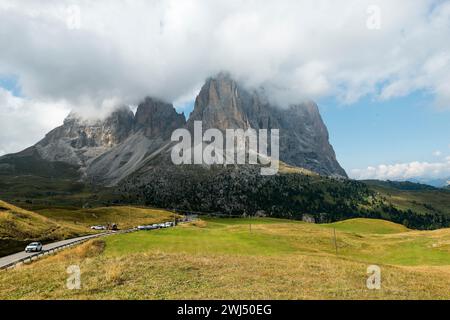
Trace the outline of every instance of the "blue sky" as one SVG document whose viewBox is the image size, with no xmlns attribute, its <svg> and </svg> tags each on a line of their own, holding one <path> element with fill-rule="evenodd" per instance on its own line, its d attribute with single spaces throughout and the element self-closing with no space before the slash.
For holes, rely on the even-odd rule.
<svg viewBox="0 0 450 320">
<path fill-rule="evenodd" d="M 341 105 L 333 99 L 319 101 L 321 113 L 330 133 L 330 140 L 335 149 L 339 161 L 347 170 L 382 164 L 403 163 L 414 161 L 427 162 L 435 162 L 446 156 L 450 155 L 450 111 L 436 107 L 431 96 L 421 93 L 414 93 L 405 97 L 382 101 L 365 98 L 351 105 Z M 439 150 L 442 154 L 437 157 L 434 153 Z"/>
<path fill-rule="evenodd" d="M 15 97 L 21 96 L 21 90 L 18 81 L 18 77 L 14 75 L 0 75 L 0 88 L 4 88 L 6 90 L 11 92 Z"/>
</svg>

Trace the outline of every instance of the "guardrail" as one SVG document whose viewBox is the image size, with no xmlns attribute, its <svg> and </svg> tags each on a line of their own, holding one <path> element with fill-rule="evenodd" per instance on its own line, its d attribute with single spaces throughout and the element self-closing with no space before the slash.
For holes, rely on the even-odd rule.
<svg viewBox="0 0 450 320">
<path fill-rule="evenodd" d="M 110 235 L 128 233 L 133 232 L 138 230 L 134 228 L 130 229 L 121 231 L 104 233 L 91 236 L 87 238 L 81 239 L 62 245 L 49 249 L 41 251 L 37 253 L 20 259 L 3 266 L 0 266 L 0 270 L 6 270 L 14 268 L 18 265 L 23 264 L 28 262 L 30 263 L 34 260 L 36 260 L 44 256 L 48 255 L 53 254 L 64 249 L 75 246 L 90 240 L 101 237 Z"/>
</svg>

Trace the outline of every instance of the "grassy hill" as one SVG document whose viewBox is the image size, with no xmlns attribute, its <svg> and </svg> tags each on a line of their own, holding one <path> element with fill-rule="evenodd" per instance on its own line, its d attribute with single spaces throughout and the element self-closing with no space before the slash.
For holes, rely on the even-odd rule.
<svg viewBox="0 0 450 320">
<path fill-rule="evenodd" d="M 177 215 L 165 210 L 128 206 L 114 206 L 112 207 L 86 208 L 79 208 L 75 207 L 71 208 L 66 207 L 46 208 L 36 209 L 36 212 L 46 217 L 59 222 L 74 223 L 86 226 L 90 226 L 98 224 L 105 225 L 109 223 L 117 223 L 121 229 L 125 229 L 138 226 L 139 225 L 150 224 L 173 220 Z"/>
<path fill-rule="evenodd" d="M 0 200 L 0 238 L 34 239 L 43 237 L 43 235 L 51 236 L 52 234 L 57 237 L 69 234 L 73 231 L 73 226 L 68 226 L 63 224 L 59 224 L 39 214 L 16 207 Z"/>
<path fill-rule="evenodd" d="M 149 224 L 173 220 L 174 214 L 164 210 L 126 206 L 106 207 L 87 209 L 72 207 L 41 208 L 37 207 L 34 211 L 25 210 L 0 200 L 0 256 L 2 256 L 22 250 L 25 245 L 30 241 L 34 241 L 50 242 L 92 233 L 90 226 L 95 225 L 105 225 L 109 223 L 117 223 L 121 229 L 126 229 L 142 224 Z"/>
<path fill-rule="evenodd" d="M 95 241 L 14 270 L 0 273 L 0 299 L 52 299 L 56 298 L 71 299 L 254 299 L 450 299 L 450 229 L 431 231 L 411 231 L 402 226 L 375 219 L 358 219 L 326 225 L 318 225 L 279 219 L 258 218 L 254 219 L 209 219 L 169 229 L 118 235 Z M 79 264 L 82 272 L 82 290 L 66 290 L 65 285 L 67 276 L 66 267 L 72 264 Z M 371 263 L 381 266 L 382 290 L 368 290 L 366 286 L 366 269 Z M 338 255 L 335 250 L 333 228 L 336 228 Z M 48 270 L 44 274 L 35 270 Z"/>
<path fill-rule="evenodd" d="M 438 188 L 426 185 L 408 182 L 380 181 L 374 180 L 364 181 L 371 189 L 375 191 L 388 202 L 391 203 L 402 210 L 411 210 L 419 213 L 428 214 L 438 214 L 448 216 L 450 217 L 450 189 Z"/>
<path fill-rule="evenodd" d="M 329 224 L 325 224 L 322 226 L 333 228 L 337 230 L 348 232 L 364 234 L 389 234 L 405 232 L 409 231 L 409 229 L 402 225 L 388 221 L 382 220 L 376 220 L 361 218 L 357 218 L 355 219 L 351 219 Z"/>
<path fill-rule="evenodd" d="M 231 215 L 252 215 L 262 212 L 268 216 L 301 220 L 304 215 L 313 216 L 316 222 L 325 223 L 360 217 L 385 219 L 402 224 L 412 229 L 436 229 L 450 226 L 450 190 L 409 182 L 360 181 L 337 179 L 320 176 L 309 171 L 280 163 L 280 174 L 275 176 L 261 176 L 258 169 L 253 167 L 225 168 L 221 167 L 201 168 L 190 166 L 179 168 L 149 168 L 150 172 L 142 177 L 135 177 L 113 188 L 108 188 L 82 183 L 65 175 L 61 177 L 26 175 L 3 175 L 0 169 L 0 187 L 3 199 L 18 206 L 34 211 L 49 208 L 67 208 L 72 211 L 87 207 L 130 206 L 150 206 Z"/>
<path fill-rule="evenodd" d="M 32 240 L 39 240 L 44 242 L 72 237 L 87 233 L 89 229 L 75 225 L 62 222 L 57 222 L 39 214 L 16 207 L 0 200 L 0 256 L 22 250 L 26 243 Z"/>
</svg>

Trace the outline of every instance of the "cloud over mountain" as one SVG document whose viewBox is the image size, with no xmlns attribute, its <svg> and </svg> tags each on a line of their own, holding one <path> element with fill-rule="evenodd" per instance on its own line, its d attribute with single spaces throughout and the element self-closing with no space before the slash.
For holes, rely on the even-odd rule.
<svg viewBox="0 0 450 320">
<path fill-rule="evenodd" d="M 7 101 L 21 101 L 12 112 L 7 102 L 0 104 L 2 127 L 0 138 L 0 152 L 18 151 L 23 146 L 39 140 L 51 124 L 61 124 L 69 107 L 87 115 L 102 115 L 119 103 L 137 105 L 147 94 L 179 105 L 194 98 L 205 78 L 226 69 L 239 81 L 248 86 L 265 86 L 273 99 L 282 104 L 328 96 L 338 97 L 343 103 L 351 103 L 367 95 L 382 99 L 389 99 L 419 91 L 428 92 L 438 106 L 450 107 L 450 41 L 450 2 L 436 0 L 364 0 L 360 1 L 336 0 L 307 0 L 253 1 L 231 0 L 206 1 L 200 0 L 130 1 L 108 0 L 91 1 L 53 0 L 0 0 L 0 78 L 11 75 L 17 79 L 22 97 L 10 97 Z M 4 129 L 16 122 L 27 130 Z"/>
<path fill-rule="evenodd" d="M 373 1 L 303 1 L 285 0 L 268 2 L 254 1 L 179 1 L 175 0 L 159 1 L 106 1 L 66 0 L 22 1 L 0 0 L 0 74 L 17 74 L 25 96 L 35 98 L 66 99 L 77 105 L 90 107 L 103 105 L 105 101 L 119 101 L 135 103 L 145 95 L 153 95 L 172 102 L 198 88 L 205 78 L 222 70 L 228 70 L 239 80 L 251 85 L 265 85 L 283 103 L 327 95 L 336 95 L 346 102 L 354 101 L 369 93 L 384 99 L 407 94 L 415 90 L 426 90 L 434 95 L 438 103 L 449 107 L 450 53 L 450 3 L 436 0 L 400 1 L 379 0 Z M 367 26 L 373 17 L 373 6 L 379 9 L 379 29 L 371 29 Z"/>
<path fill-rule="evenodd" d="M 372 166 L 365 169 L 357 169 L 351 170 L 350 175 L 352 178 L 359 179 L 368 179 L 391 180 L 423 180 L 423 181 L 445 177 L 450 177 L 450 157 L 448 157 L 441 162 L 435 162 L 431 163 L 427 162 L 417 162 L 392 164 L 388 165 L 382 164 L 375 167 Z"/>
</svg>

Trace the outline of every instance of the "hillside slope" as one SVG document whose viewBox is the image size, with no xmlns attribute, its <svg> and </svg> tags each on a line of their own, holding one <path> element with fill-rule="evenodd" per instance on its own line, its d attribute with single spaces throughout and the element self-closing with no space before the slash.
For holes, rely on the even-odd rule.
<svg viewBox="0 0 450 320">
<path fill-rule="evenodd" d="M 391 203 L 401 210 L 409 210 L 425 214 L 443 215 L 450 216 L 450 190 L 443 188 L 437 188 L 427 185 L 409 182 L 380 181 L 374 180 L 363 181 L 386 201 Z"/>
<path fill-rule="evenodd" d="M 323 176 L 284 168 L 279 174 L 272 176 L 260 176 L 258 166 L 248 166 L 164 166 L 167 155 L 159 154 L 118 186 L 117 191 L 122 197 L 121 201 L 183 210 L 226 215 L 263 215 L 300 220 L 311 215 L 317 223 L 325 223 L 358 217 L 386 219 L 414 229 L 434 229 L 450 226 L 450 215 L 443 212 L 425 212 L 419 208 L 399 207 L 390 202 L 385 196 L 370 188 L 367 184 L 357 181 Z"/>
<path fill-rule="evenodd" d="M 41 215 L 34 212 L 28 211 L 9 204 L 0 200 L 0 255 L 4 255 L 15 252 L 22 249 L 26 243 L 33 240 L 46 241 L 60 240 L 66 238 L 74 237 L 88 232 L 88 229 L 83 227 L 69 224 L 56 222 Z"/>
<path fill-rule="evenodd" d="M 347 221 L 348 231 L 336 230 L 337 255 L 331 227 L 279 219 L 253 219 L 209 219 L 169 229 L 120 235 L 106 238 L 100 242 L 90 243 L 0 275 L 0 299 L 350 299 L 450 299 L 450 230 L 402 232 L 403 226 L 391 224 L 389 233 L 384 233 L 386 221 L 361 219 Z M 67 290 L 63 285 L 67 279 L 66 268 L 72 264 L 79 265 L 82 270 L 82 290 Z M 381 290 L 367 290 L 367 267 L 374 264 L 381 268 Z M 49 271 L 45 274 L 35 271 L 43 269 Z M 361 225 L 369 226 L 361 231 Z"/>
</svg>

